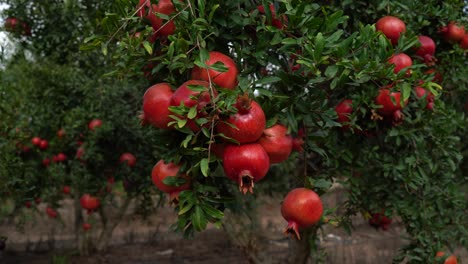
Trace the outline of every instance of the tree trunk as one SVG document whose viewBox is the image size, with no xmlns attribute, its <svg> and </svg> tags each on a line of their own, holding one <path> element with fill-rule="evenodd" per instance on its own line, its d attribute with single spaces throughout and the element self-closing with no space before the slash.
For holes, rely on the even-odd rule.
<svg viewBox="0 0 468 264">
<path fill-rule="evenodd" d="M 117 215 L 113 218 L 114 222 L 109 222 L 104 212 L 101 208 L 99 212 L 102 218 L 103 226 L 103 228 L 97 243 L 96 247 L 97 251 L 102 251 L 106 249 L 112 236 L 112 234 L 114 230 L 120 222 L 123 217 L 125 214 L 132 200 L 131 198 L 125 198 L 123 205 L 119 208 Z"/>
</svg>

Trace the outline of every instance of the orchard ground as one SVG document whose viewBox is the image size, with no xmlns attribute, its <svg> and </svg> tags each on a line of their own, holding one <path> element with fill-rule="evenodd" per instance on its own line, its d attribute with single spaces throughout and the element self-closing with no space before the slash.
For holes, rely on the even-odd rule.
<svg viewBox="0 0 468 264">
<path fill-rule="evenodd" d="M 249 263 L 249 254 L 242 245 L 247 245 L 248 241 L 236 234 L 237 238 L 232 240 L 224 230 L 211 226 L 206 231 L 196 234 L 194 239 L 185 239 L 170 230 L 170 225 L 176 221 L 176 214 L 170 206 L 161 207 L 157 214 L 145 221 L 131 213 L 133 208 L 129 208 L 128 213 L 113 233 L 112 246 L 104 252 L 86 256 L 80 256 L 74 250 L 71 214 L 67 209 L 58 209 L 63 218 L 65 227 L 55 220 L 46 218 L 42 204 L 36 214 L 42 214 L 35 223 L 26 225 L 24 233 L 17 231 L 11 223 L 1 223 L 0 234 L 8 236 L 7 249 L 0 256 L 0 263 L 33 264 L 51 263 L 80 263 L 87 264 L 110 263 L 124 263 L 128 264 L 153 263 L 163 264 L 176 263 L 200 264 L 205 263 Z M 333 228 L 329 224 L 321 237 L 320 245 L 326 252 L 325 263 L 391 263 L 393 257 L 405 242 L 401 237 L 404 233 L 403 227 L 398 219 L 394 220 L 389 230 L 385 231 L 373 229 L 360 215 L 354 218 L 355 229 L 350 237 L 340 228 Z M 262 258 L 268 257 L 269 261 L 263 263 L 283 263 L 288 253 L 288 244 L 291 238 L 283 234 L 286 224 L 280 213 L 280 197 L 262 199 L 258 212 L 260 225 L 258 233 L 266 243 L 266 251 L 256 255 Z M 344 199 L 343 191 L 339 188 L 324 199 L 326 205 L 340 204 Z M 468 252 L 459 249 L 456 253 L 463 264 L 468 262 Z M 71 208 L 71 201 L 64 201 L 64 208 Z M 93 239 L 93 230 L 88 235 Z M 253 249 L 248 250 L 252 256 Z"/>
</svg>

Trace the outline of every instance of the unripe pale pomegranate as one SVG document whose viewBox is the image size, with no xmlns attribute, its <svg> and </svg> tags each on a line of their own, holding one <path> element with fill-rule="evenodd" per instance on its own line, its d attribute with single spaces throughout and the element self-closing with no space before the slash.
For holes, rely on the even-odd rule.
<svg viewBox="0 0 468 264">
<path fill-rule="evenodd" d="M 210 80 L 217 85 L 223 88 L 232 90 L 237 86 L 238 82 L 237 78 L 238 72 L 237 66 L 232 58 L 222 53 L 215 51 L 210 51 L 208 60 L 204 63 L 209 66 L 210 66 L 218 62 L 222 62 L 227 69 L 227 71 L 223 72 L 217 71 L 213 69 L 206 69 L 195 66 L 192 71 L 192 79 L 198 79 L 203 80 L 209 82 Z"/>
<path fill-rule="evenodd" d="M 143 108 L 142 123 L 148 123 L 158 128 L 165 129 L 169 129 L 168 123 L 174 120 L 168 116 L 172 114 L 168 108 L 170 105 L 171 98 L 174 93 L 171 87 L 168 83 L 160 83 L 154 85 L 147 89 L 143 97 Z"/>
<path fill-rule="evenodd" d="M 286 196 L 281 206 L 281 213 L 283 217 L 288 223 L 285 233 L 286 234 L 290 233 L 298 239 L 300 239 L 299 228 L 307 228 L 318 223 L 322 216 L 323 212 L 323 206 L 320 197 L 312 190 L 305 188 L 297 188 L 290 191 Z"/>
<path fill-rule="evenodd" d="M 226 176 L 239 184 L 239 189 L 244 195 L 248 192 L 253 193 L 254 183 L 262 179 L 268 172 L 270 164 L 269 158 L 267 153 L 261 145 L 256 143 L 255 143 L 241 145 L 227 144 L 224 149 L 223 160 L 223 166 Z"/>
<path fill-rule="evenodd" d="M 398 18 L 393 16 L 386 16 L 379 19 L 376 24 L 376 30 L 381 32 L 390 40 L 393 45 L 397 45 L 401 34 L 406 31 L 406 27 L 404 22 Z"/>
<path fill-rule="evenodd" d="M 239 97 L 235 106 L 237 108 L 238 112 L 217 124 L 216 128 L 218 132 L 241 143 L 248 143 L 257 141 L 261 137 L 266 125 L 266 118 L 262 108 L 259 104 L 252 100 L 246 95 Z"/>
<path fill-rule="evenodd" d="M 180 191 L 189 190 L 191 186 L 191 183 L 189 178 L 186 174 L 182 174 L 178 175 L 181 166 L 175 164 L 171 162 L 166 164 L 164 160 L 160 160 L 155 165 L 152 170 L 152 180 L 158 189 L 163 192 L 168 193 L 170 198 L 170 202 L 177 202 Z M 182 185 L 178 186 L 174 186 L 166 185 L 163 181 L 168 177 L 172 177 L 172 176 L 176 177 L 180 177 L 186 180 Z"/>
<path fill-rule="evenodd" d="M 262 135 L 258 141 L 259 144 L 264 148 L 268 155 L 270 160 L 270 164 L 279 163 L 287 159 L 290 155 L 292 151 L 293 143 L 293 139 L 291 135 L 287 134 L 288 131 L 286 127 L 280 124 L 277 124 L 273 126 L 264 130 Z"/>
</svg>

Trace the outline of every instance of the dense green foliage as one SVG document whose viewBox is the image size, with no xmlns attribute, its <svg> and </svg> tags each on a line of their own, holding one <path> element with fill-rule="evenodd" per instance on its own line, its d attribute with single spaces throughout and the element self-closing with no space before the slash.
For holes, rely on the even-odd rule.
<svg viewBox="0 0 468 264">
<path fill-rule="evenodd" d="M 466 188 L 466 140 L 468 121 L 464 107 L 468 97 L 466 53 L 458 44 L 447 43 L 437 30 L 453 20 L 468 27 L 462 1 L 323 1 L 311 3 L 307 1 L 174 1 L 176 12 L 170 16 L 176 27 L 174 34 L 159 37 L 152 43 L 153 28 L 137 16 L 137 1 L 122 0 L 102 6 L 95 6 L 87 1 L 67 1 L 65 5 L 50 1 L 31 1 L 31 5 L 42 6 L 37 13 L 14 13 L 21 9 L 14 4 L 8 12 L 32 23 L 32 37 L 21 37 L 22 42 L 35 56 L 30 60 L 15 58 L 2 73 L 0 93 L 6 95 L 0 103 L 6 114 L 1 128 L 7 139 L 0 142 L 2 152 L 13 153 L 15 139 L 24 143 L 37 134 L 51 139 L 59 128 L 64 128 L 71 136 L 64 142 L 51 143 L 51 151 L 57 151 L 61 145 L 73 156 L 76 138 L 82 133 L 86 139 L 86 158 L 92 160 L 85 166 L 78 160 L 44 170 L 44 176 L 36 175 L 41 160 L 2 154 L 0 193 L 13 192 L 17 202 L 45 193 L 52 204 L 60 199 L 52 191 L 65 181 L 73 183 L 80 192 L 98 193 L 107 178 L 96 178 L 116 166 L 119 154 L 125 151 L 138 153 L 138 168 L 114 173 L 117 180 L 133 179 L 133 194 L 146 196 L 155 191 L 149 177 L 151 167 L 161 158 L 179 163 L 192 180 L 192 188 L 181 193 L 176 209 L 179 215 L 176 229 L 188 235 L 204 230 L 209 222 L 220 225 L 226 209 L 235 210 L 250 198 L 238 196 L 236 185 L 222 174 L 222 161 L 213 154 L 212 143 L 222 143 L 225 137 L 213 129 L 222 117 L 231 114 L 237 96 L 246 93 L 263 107 L 269 125 L 283 123 L 296 138 L 304 134 L 304 153 L 293 153 L 288 161 L 271 167 L 268 175 L 255 185 L 254 197 L 275 192 L 285 193 L 295 186 L 306 186 L 321 194 L 328 192 L 333 183 L 341 183 L 349 192 L 345 216 L 337 215 L 334 208 L 328 208 L 319 226 L 332 221 L 351 231 L 350 216 L 362 213 L 365 218 L 376 212 L 385 212 L 386 216 L 401 218 L 409 235 L 409 243 L 394 260 L 399 263 L 405 258 L 413 263 L 431 263 L 436 252 L 446 247 L 468 247 Z M 209 50 L 231 55 L 239 68 L 239 85 L 235 90 L 217 89 L 219 95 L 205 108 L 206 116 L 196 119 L 196 107 L 174 106 L 176 130 L 163 130 L 152 127 L 140 127 L 136 112 L 141 111 L 141 96 L 152 83 L 169 82 L 174 88 L 189 80 L 195 65 L 205 68 Z M 384 85 L 401 94 L 403 121 L 397 122 L 380 114 L 375 98 Z M 386 15 L 395 15 L 406 23 L 407 29 L 396 46 L 375 29 L 375 21 Z M 435 66 L 427 65 L 415 56 L 419 35 L 431 36 L 437 44 Z M 387 60 L 394 54 L 403 52 L 413 57 L 412 74 L 396 73 Z M 352 99 L 353 110 L 348 124 L 337 122 L 336 105 L 344 99 Z M 434 109 L 429 111 L 425 98 L 419 99 L 414 90 L 419 85 L 436 95 Z M 91 118 L 101 118 L 104 122 L 102 129 L 93 134 L 85 129 Z M 187 118 L 195 120 L 204 128 L 194 132 L 186 127 Z M 442 82 L 434 80 L 434 75 L 425 72 L 433 67 L 444 76 Z M 56 179 L 48 177 L 52 170 L 64 176 Z M 272 26 L 272 19 L 282 20 L 282 27 Z M 13 179 L 9 176 L 18 173 L 25 176 Z M 44 153 L 36 152 L 30 155 L 43 157 Z M 265 15 L 256 8 L 264 5 Z M 275 13 L 267 7 L 272 2 Z M 312 232 L 310 241 L 319 234 Z"/>
</svg>

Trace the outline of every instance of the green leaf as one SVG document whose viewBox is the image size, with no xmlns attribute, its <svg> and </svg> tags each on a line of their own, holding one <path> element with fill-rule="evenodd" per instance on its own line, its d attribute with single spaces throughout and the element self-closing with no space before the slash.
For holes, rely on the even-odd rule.
<svg viewBox="0 0 468 264">
<path fill-rule="evenodd" d="M 206 177 L 210 176 L 209 175 L 209 160 L 207 158 L 203 158 L 200 163 L 200 167 L 202 174 Z"/>
<path fill-rule="evenodd" d="M 411 94 L 411 85 L 408 83 L 404 83 L 402 86 L 401 91 L 402 89 L 402 99 L 400 103 L 402 107 L 403 106 L 404 106 L 406 101 L 408 100 Z"/>
<path fill-rule="evenodd" d="M 181 119 L 177 120 L 177 125 L 179 128 L 183 128 L 186 124 L 187 123 L 187 119 Z"/>
<path fill-rule="evenodd" d="M 143 44 L 143 45 L 145 49 L 150 55 L 153 54 L 153 50 L 151 45 L 148 41 L 144 41 Z"/>
<path fill-rule="evenodd" d="M 186 179 L 185 179 L 181 177 L 173 176 L 169 176 L 165 178 L 164 177 L 163 183 L 169 186 L 180 186 L 186 183 Z"/>
<path fill-rule="evenodd" d="M 193 213 L 191 217 L 192 222 L 193 226 L 196 231 L 203 231 L 205 228 L 206 230 L 207 220 L 204 212 L 200 206 L 195 206 L 194 212 Z"/>
<path fill-rule="evenodd" d="M 178 215 L 182 215 L 186 213 L 192 209 L 194 204 L 192 203 L 187 203 L 186 205 L 181 208 L 180 209 L 178 213 Z"/>
<path fill-rule="evenodd" d="M 195 107 L 190 108 L 189 113 L 188 111 L 187 117 L 190 119 L 194 119 L 197 115 L 197 106 L 193 106 Z"/>
<path fill-rule="evenodd" d="M 215 208 L 208 204 L 202 204 L 201 206 L 206 214 L 212 217 L 213 218 L 218 219 L 222 219 L 224 217 L 224 213 L 221 211 Z"/>
</svg>

